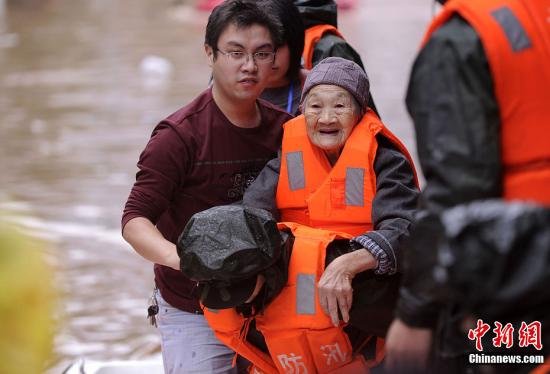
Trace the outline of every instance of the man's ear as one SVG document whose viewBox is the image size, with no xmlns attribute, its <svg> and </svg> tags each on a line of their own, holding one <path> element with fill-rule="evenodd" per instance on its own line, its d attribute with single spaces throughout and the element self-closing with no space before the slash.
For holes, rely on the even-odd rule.
<svg viewBox="0 0 550 374">
<path fill-rule="evenodd" d="M 208 64 L 211 68 L 212 67 L 214 60 L 214 51 L 212 47 L 210 45 L 206 44 L 204 46 L 206 55 L 208 59 Z"/>
</svg>

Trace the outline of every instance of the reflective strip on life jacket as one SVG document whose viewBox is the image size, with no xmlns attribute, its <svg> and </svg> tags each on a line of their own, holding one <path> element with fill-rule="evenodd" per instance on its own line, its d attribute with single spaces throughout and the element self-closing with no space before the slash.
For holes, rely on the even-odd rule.
<svg viewBox="0 0 550 374">
<path fill-rule="evenodd" d="M 294 152 L 289 152 L 285 155 L 288 168 L 288 174 L 289 186 L 290 190 L 294 191 L 306 188 L 305 187 L 305 176 L 303 155 L 303 151 L 296 151 Z"/>
<path fill-rule="evenodd" d="M 315 295 L 316 279 L 315 274 L 298 273 L 296 279 L 296 314 L 301 315 L 311 315 L 315 314 Z"/>
<path fill-rule="evenodd" d="M 304 68 L 309 70 L 313 68 L 313 55 L 315 46 L 320 39 L 326 34 L 333 34 L 343 38 L 343 37 L 336 27 L 328 24 L 323 24 L 311 27 L 305 30 L 305 39 L 304 48 L 302 56 Z"/>
<path fill-rule="evenodd" d="M 547 20 L 548 1 L 544 0 L 451 0 L 445 4 L 443 11 L 434 21 L 428 30 L 423 43 L 427 42 L 431 35 L 453 15 L 457 12 L 474 28 L 481 40 L 490 68 L 501 121 L 501 155 L 503 171 L 503 197 L 509 200 L 527 200 L 550 206 L 550 125 L 550 63 L 550 25 Z"/>
</svg>

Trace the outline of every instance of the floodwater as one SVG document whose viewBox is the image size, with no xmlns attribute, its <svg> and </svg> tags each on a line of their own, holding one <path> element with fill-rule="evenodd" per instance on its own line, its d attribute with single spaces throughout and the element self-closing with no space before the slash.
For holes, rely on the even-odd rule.
<svg viewBox="0 0 550 374">
<path fill-rule="evenodd" d="M 172 0 L 0 0 L 0 165 L 2 172 L 0 183 L 0 211 L 8 220 L 20 224 L 28 234 L 45 239 L 47 259 L 56 270 L 56 282 L 61 298 L 56 317 L 59 323 L 51 372 L 59 372 L 77 358 L 108 360 L 149 358 L 159 354 L 159 344 L 155 329 L 146 323 L 146 304 L 153 285 L 152 267 L 121 240 L 119 223 L 122 209 L 137 170 L 135 164 L 155 124 L 187 102 L 206 87 L 210 73 L 203 52 L 203 34 L 208 14 L 195 9 L 192 1 Z M 414 139 L 411 125 L 404 108 L 403 97 L 411 64 L 424 29 L 432 14 L 430 0 L 359 0 L 355 10 L 340 12 L 340 29 L 361 54 L 368 69 L 375 100 L 385 122 L 414 151 Z"/>
</svg>

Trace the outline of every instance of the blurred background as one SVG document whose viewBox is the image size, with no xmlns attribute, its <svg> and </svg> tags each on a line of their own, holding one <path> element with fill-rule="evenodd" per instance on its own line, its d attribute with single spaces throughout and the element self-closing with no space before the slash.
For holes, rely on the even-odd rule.
<svg viewBox="0 0 550 374">
<path fill-rule="evenodd" d="M 188 102 L 206 87 L 209 77 L 203 46 L 204 30 L 209 12 L 198 9 L 196 0 L 0 0 L 0 212 L 8 221 L 18 224 L 31 236 L 39 238 L 48 243 L 45 256 L 55 271 L 55 284 L 60 296 L 55 315 L 58 324 L 54 344 L 55 353 L 50 366 L 52 372 L 60 372 L 78 358 L 105 360 L 147 359 L 159 355 L 160 349 L 156 331 L 146 321 L 146 307 L 153 285 L 152 266 L 142 259 L 120 238 L 120 220 L 122 209 L 134 179 L 137 159 L 157 122 Z M 410 68 L 425 28 L 433 13 L 433 0 L 358 0 L 339 13 L 339 27 L 350 43 L 361 54 L 371 81 L 371 89 L 383 120 L 415 154 L 413 129 L 403 103 Z"/>
</svg>

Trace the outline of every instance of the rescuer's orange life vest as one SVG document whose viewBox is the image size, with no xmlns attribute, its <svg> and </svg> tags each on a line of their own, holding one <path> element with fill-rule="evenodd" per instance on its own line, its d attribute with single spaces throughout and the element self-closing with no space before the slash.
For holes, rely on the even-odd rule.
<svg viewBox="0 0 550 374">
<path fill-rule="evenodd" d="M 452 0 L 446 3 L 441 14 L 434 20 L 424 39 L 424 45 L 433 33 L 456 12 L 473 27 L 479 36 L 488 60 L 500 113 L 501 129 L 501 151 L 503 182 L 503 198 L 510 200 L 526 200 L 549 206 L 550 202 L 550 26 L 548 20 L 548 0 Z"/>
<path fill-rule="evenodd" d="M 304 68 L 309 70 L 313 68 L 313 55 L 315 46 L 320 39 L 326 34 L 333 34 L 343 38 L 343 37 L 336 27 L 328 24 L 323 24 L 319 25 L 313 26 L 305 30 L 304 50 L 303 51 L 302 56 Z"/>
<path fill-rule="evenodd" d="M 370 108 L 358 124 L 354 128 L 346 143 L 335 165 L 331 167 L 323 151 L 309 141 L 306 128 L 305 117 L 301 115 L 285 123 L 282 145 L 281 165 L 276 197 L 276 203 L 281 215 L 281 222 L 296 222 L 316 228 L 345 232 L 355 236 L 373 229 L 371 210 L 376 190 L 376 176 L 374 170 L 374 162 L 378 146 L 376 136 L 380 134 L 390 140 L 395 147 L 407 157 L 414 171 L 412 159 L 403 144 L 387 129 Z"/>
</svg>

